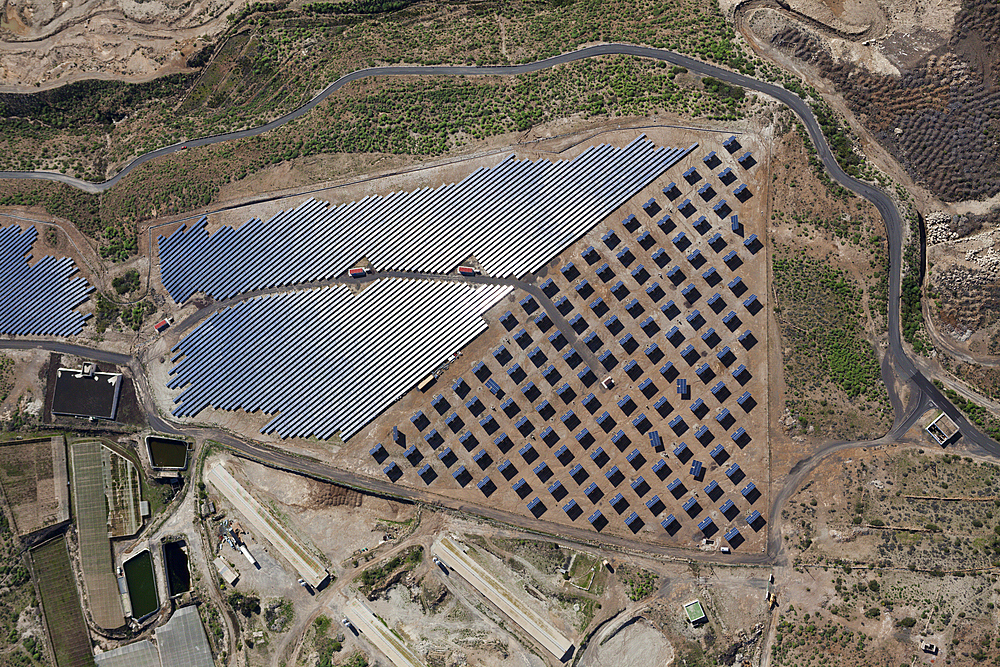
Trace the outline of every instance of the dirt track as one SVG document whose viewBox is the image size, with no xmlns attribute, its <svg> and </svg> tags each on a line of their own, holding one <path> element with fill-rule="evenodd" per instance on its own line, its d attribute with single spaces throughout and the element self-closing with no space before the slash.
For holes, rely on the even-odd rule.
<svg viewBox="0 0 1000 667">
<path fill-rule="evenodd" d="M 113 9 L 99 0 L 57 3 L 53 0 L 30 2 L 9 2 L 0 13 L 0 92 L 25 93 L 54 88 L 83 79 L 121 80 L 134 83 L 148 81 L 161 76 L 188 70 L 185 59 L 195 50 L 199 38 L 211 39 L 229 26 L 226 16 L 237 3 L 224 0 L 196 0 L 190 3 L 176 3 L 160 0 L 142 3 L 126 0 L 116 3 Z"/>
</svg>

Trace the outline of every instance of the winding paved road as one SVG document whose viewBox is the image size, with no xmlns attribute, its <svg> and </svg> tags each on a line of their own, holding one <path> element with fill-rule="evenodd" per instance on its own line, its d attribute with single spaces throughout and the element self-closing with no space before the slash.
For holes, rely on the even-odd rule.
<svg viewBox="0 0 1000 667">
<path fill-rule="evenodd" d="M 0 178 L 33 178 L 59 181 L 90 192 L 101 192 L 110 188 L 140 164 L 183 149 L 258 135 L 301 117 L 346 84 L 369 76 L 432 75 L 514 75 L 532 72 L 587 58 L 608 55 L 628 55 L 665 61 L 704 76 L 708 76 L 771 96 L 786 105 L 800 118 L 831 177 L 841 185 L 872 202 L 885 221 L 890 246 L 889 315 L 889 349 L 881 367 L 895 413 L 893 429 L 878 441 L 833 443 L 795 465 L 773 501 L 768 515 L 771 523 L 777 520 L 781 508 L 803 479 L 827 456 L 842 449 L 888 443 L 904 434 L 929 406 L 939 407 L 953 419 L 968 442 L 993 455 L 1000 456 L 1000 445 L 979 432 L 939 391 L 906 354 L 900 335 L 900 301 L 903 219 L 891 199 L 881 190 L 848 176 L 837 163 L 807 102 L 785 88 L 726 70 L 669 51 L 627 44 L 610 44 L 589 47 L 529 64 L 506 67 L 443 66 L 437 67 L 400 66 L 363 69 L 341 77 L 300 108 L 265 125 L 241 131 L 197 139 L 148 153 L 133 160 L 115 177 L 98 185 L 58 174 L 38 172 L 0 172 Z M 265 464 L 392 496 L 444 507 L 588 543 L 596 539 L 592 532 L 513 515 L 486 506 L 466 504 L 434 496 L 415 489 L 405 489 L 383 481 L 360 477 L 318 461 L 236 438 L 220 430 L 175 425 L 162 418 L 156 409 L 140 359 L 55 341 L 0 340 L 0 348 L 39 348 L 130 366 L 153 429 L 168 433 L 185 433 L 213 439 Z M 613 536 L 600 536 L 601 543 L 684 558 L 702 558 L 688 550 L 668 549 Z M 733 560 L 748 563 L 773 563 L 780 552 L 780 531 L 772 530 L 766 555 L 744 555 Z M 910 413 L 906 414 L 893 386 L 896 376 L 913 388 Z M 541 290 L 528 283 L 514 281 L 517 287 L 539 296 Z M 561 330 L 566 327 L 554 317 Z"/>
</svg>

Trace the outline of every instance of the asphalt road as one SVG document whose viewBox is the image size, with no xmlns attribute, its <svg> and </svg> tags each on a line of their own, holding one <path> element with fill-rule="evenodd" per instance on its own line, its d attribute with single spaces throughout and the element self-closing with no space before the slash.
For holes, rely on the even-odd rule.
<svg viewBox="0 0 1000 667">
<path fill-rule="evenodd" d="M 92 360 L 123 366 L 127 366 L 132 362 L 133 356 L 72 344 L 49 340 L 0 339 L 0 349 L 12 349 L 25 350 L 38 349 L 63 354 L 73 355 Z"/>
<path fill-rule="evenodd" d="M 528 73 L 590 57 L 621 54 L 655 59 L 682 66 L 695 73 L 708 76 L 771 96 L 789 107 L 804 124 L 824 166 L 836 182 L 872 202 L 885 222 L 890 247 L 889 314 L 889 349 L 883 372 L 895 413 L 894 426 L 888 435 L 879 441 L 833 443 L 795 466 L 769 509 L 769 520 L 774 521 L 784 503 L 802 480 L 822 459 L 840 449 L 880 444 L 900 436 L 918 420 L 923 410 L 935 405 L 951 416 L 968 442 L 995 456 L 1000 455 L 1000 445 L 979 432 L 915 365 L 906 354 L 900 334 L 900 308 L 903 219 L 889 196 L 880 190 L 847 175 L 837 163 L 807 102 L 785 88 L 725 70 L 670 51 L 628 44 L 609 44 L 589 47 L 536 62 L 508 67 L 442 66 L 435 67 L 403 66 L 368 68 L 341 77 L 300 108 L 265 125 L 236 132 L 200 138 L 148 153 L 135 159 L 115 177 L 98 185 L 58 174 L 39 172 L 0 172 L 0 178 L 30 178 L 60 181 L 92 193 L 107 190 L 140 164 L 183 149 L 258 135 L 301 117 L 347 83 L 371 76 L 430 75 L 512 75 Z M 469 505 L 397 486 L 382 480 L 362 478 L 312 459 L 303 458 L 257 443 L 246 442 L 217 429 L 173 425 L 160 416 L 147 388 L 140 392 L 152 427 L 165 433 L 185 433 L 217 440 L 248 457 L 279 468 L 294 471 L 387 495 L 439 506 L 589 543 L 595 539 L 594 533 L 509 514 L 487 506 Z M 147 382 L 139 360 L 123 355 L 52 341 L 0 340 L 0 348 L 39 348 L 130 366 L 140 387 Z M 691 558 L 691 551 L 662 548 L 614 536 L 601 536 L 599 541 L 626 548 Z M 780 535 L 774 530 L 766 554 L 740 556 L 732 560 L 743 562 L 773 562 L 780 549 Z M 893 386 L 893 374 L 911 386 L 911 412 L 902 416 L 902 405 Z M 528 283 L 516 285 L 533 293 L 541 291 Z"/>
</svg>

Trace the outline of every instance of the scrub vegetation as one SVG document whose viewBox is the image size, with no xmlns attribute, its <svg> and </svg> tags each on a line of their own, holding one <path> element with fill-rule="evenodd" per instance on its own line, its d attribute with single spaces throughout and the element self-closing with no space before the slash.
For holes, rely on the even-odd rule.
<svg viewBox="0 0 1000 667">
<path fill-rule="evenodd" d="M 657 589 L 658 579 L 658 575 L 650 571 L 624 565 L 619 567 L 617 574 L 619 580 L 626 588 L 629 599 L 633 601 L 639 601 L 653 594 Z"/>
<path fill-rule="evenodd" d="M 690 0 L 655 1 L 481 2 L 412 5 L 405 1 L 360 0 L 349 3 L 314 3 L 296 11 L 283 2 L 251 4 L 230 18 L 233 27 L 215 45 L 191 57 L 200 73 L 175 75 L 144 84 L 85 82 L 31 95 L 0 95 L 0 169 L 52 170 L 96 181 L 110 177 L 136 155 L 190 138 L 256 126 L 295 108 L 339 76 L 360 67 L 399 63 L 515 64 L 553 55 L 595 41 L 635 42 L 676 50 L 743 72 L 775 79 L 778 71 L 743 53 L 716 4 Z M 716 80 L 692 77 L 683 70 L 629 58 L 604 58 L 510 79 L 476 78 L 419 78 L 367 80 L 350 84 L 302 120 L 263 136 L 223 146 L 199 148 L 145 165 L 107 194 L 95 196 L 47 183 L 15 183 L 0 196 L 0 204 L 36 205 L 78 224 L 82 230 L 98 239 L 103 257 L 120 262 L 136 252 L 135 224 L 144 219 L 210 205 L 222 186 L 275 163 L 323 153 L 387 153 L 437 156 L 477 139 L 523 130 L 542 122 L 575 114 L 614 116 L 663 110 L 710 118 L 731 119 L 744 115 L 750 102 L 741 91 Z"/>
<path fill-rule="evenodd" d="M 38 613 L 38 605 L 28 570 L 20 556 L 22 548 L 7 517 L 6 510 L 0 495 L 0 567 L 0 615 L 0 664 L 21 665 L 50 664 L 44 656 L 44 639 L 18 630 L 20 617 L 30 618 Z"/>
<path fill-rule="evenodd" d="M 859 427 L 832 398 L 832 390 L 862 411 L 885 412 L 889 409 L 887 392 L 880 379 L 880 368 L 873 346 L 864 338 L 865 318 L 862 289 L 842 270 L 833 268 L 822 260 L 792 252 L 789 247 L 776 245 L 773 262 L 773 287 L 777 300 L 776 312 L 780 326 L 785 360 L 785 378 L 790 398 L 787 406 L 804 429 L 811 424 L 838 432 L 846 427 L 853 431 Z"/>
<path fill-rule="evenodd" d="M 783 595 L 771 657 L 775 665 L 820 665 L 846 661 L 860 665 L 895 665 L 912 655 L 921 640 L 937 644 L 955 664 L 996 664 L 995 610 L 998 599 L 996 568 L 1000 562 L 1000 467 L 992 463 L 931 449 L 853 451 L 823 463 L 814 473 L 815 480 L 798 491 L 782 511 L 783 538 L 791 552 L 793 568 L 803 576 Z"/>
<path fill-rule="evenodd" d="M 417 546 L 395 556 L 381 565 L 369 568 L 362 573 L 360 577 L 362 591 L 370 595 L 373 591 L 377 591 L 399 579 L 404 574 L 414 569 L 423 559 L 423 547 Z"/>
</svg>

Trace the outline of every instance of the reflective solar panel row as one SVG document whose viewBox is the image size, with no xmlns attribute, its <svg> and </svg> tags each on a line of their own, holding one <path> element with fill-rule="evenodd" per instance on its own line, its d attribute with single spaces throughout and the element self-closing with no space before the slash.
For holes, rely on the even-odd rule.
<svg viewBox="0 0 1000 667">
<path fill-rule="evenodd" d="M 73 309 L 87 300 L 88 294 L 94 290 L 83 277 L 72 277 L 79 271 L 71 258 L 43 257 L 33 265 L 29 265 L 31 248 L 37 237 L 37 231 L 33 225 L 23 231 L 17 224 L 0 229 L 0 334 L 17 335 L 45 335 L 68 336 L 80 333 L 88 316 Z"/>
<path fill-rule="evenodd" d="M 530 162 L 509 157 L 493 168 L 481 168 L 456 184 L 367 198 L 334 206 L 312 199 L 265 222 L 255 217 L 237 228 L 227 226 L 209 234 L 206 219 L 158 239 L 162 283 L 176 303 L 183 303 L 198 291 L 222 300 L 252 290 L 296 284 L 340 276 L 364 256 L 376 271 L 411 271 L 446 273 L 455 269 L 464 259 L 475 255 L 486 274 L 499 277 L 520 276 L 533 272 L 694 149 L 658 148 L 642 135 L 622 149 L 607 145 L 593 146 L 571 160 Z"/>
<path fill-rule="evenodd" d="M 191 417 L 207 407 L 281 413 L 262 428 L 262 433 L 276 433 L 282 437 L 329 437 L 338 432 L 346 440 L 453 353 L 487 328 L 482 314 L 510 292 L 509 286 L 474 287 L 459 283 L 387 278 L 374 282 L 359 294 L 339 286 L 256 297 L 212 314 L 172 349 L 184 357 L 170 370 L 169 388 L 184 388 L 174 400 L 178 405 L 172 414 Z"/>
</svg>

